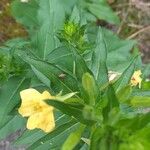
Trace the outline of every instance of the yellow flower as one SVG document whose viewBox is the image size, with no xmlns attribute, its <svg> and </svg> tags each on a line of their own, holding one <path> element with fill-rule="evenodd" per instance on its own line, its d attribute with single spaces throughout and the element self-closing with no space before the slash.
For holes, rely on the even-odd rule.
<svg viewBox="0 0 150 150">
<path fill-rule="evenodd" d="M 142 80 L 141 75 L 142 75 L 141 70 L 136 70 L 138 71 L 135 71 L 131 78 L 131 81 L 130 82 L 132 86 L 137 86 L 138 84 L 140 89 Z"/>
<path fill-rule="evenodd" d="M 31 130 L 37 128 L 38 128 L 46 132 L 49 132 L 53 130 L 55 126 L 55 123 L 53 111 L 53 107 L 45 103 L 44 100 L 49 99 L 55 99 L 55 97 L 50 95 L 51 94 L 47 91 L 44 91 L 42 94 L 37 91 L 34 89 L 28 89 L 21 91 L 20 94 L 22 101 L 22 103 L 18 111 L 24 117 L 29 117 L 27 123 L 27 128 Z"/>
</svg>

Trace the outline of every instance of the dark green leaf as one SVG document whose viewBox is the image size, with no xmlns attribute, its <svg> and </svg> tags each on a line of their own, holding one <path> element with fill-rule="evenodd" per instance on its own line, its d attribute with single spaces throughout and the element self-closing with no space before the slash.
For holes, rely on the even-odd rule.
<svg viewBox="0 0 150 150">
<path fill-rule="evenodd" d="M 79 128 L 77 130 L 70 134 L 66 141 L 64 143 L 62 147 L 62 150 L 73 150 L 76 145 L 77 145 L 81 138 L 81 136 L 85 128 L 85 126 L 81 124 Z"/>
<path fill-rule="evenodd" d="M 90 150 L 99 150 L 99 146 L 101 138 L 103 137 L 105 132 L 103 128 L 101 127 L 99 127 L 95 129 L 92 135 L 90 147 Z"/>
<path fill-rule="evenodd" d="M 108 85 L 108 87 L 105 94 L 104 95 L 102 99 L 102 101 L 107 101 L 107 105 L 103 110 L 104 121 L 105 120 L 107 120 L 109 116 L 108 117 L 109 113 L 109 111 L 110 113 L 112 109 L 116 107 L 116 108 L 119 107 L 119 102 L 117 98 L 113 87 L 112 86 L 111 84 L 109 87 Z"/>
<path fill-rule="evenodd" d="M 73 61 L 74 63 L 72 51 L 68 48 L 70 47 L 64 46 L 57 48 L 50 52 L 47 57 L 47 61 L 51 63 L 55 64 L 60 67 L 65 68 L 65 69 L 71 71 L 69 72 L 73 72 Z"/>
<path fill-rule="evenodd" d="M 130 98 L 130 102 L 131 106 L 136 107 L 150 107 L 150 97 L 136 96 Z"/>
<path fill-rule="evenodd" d="M 96 99 L 97 99 L 99 94 L 99 90 L 95 80 L 93 76 L 88 73 L 85 73 L 82 78 L 82 84 L 87 96 L 89 96 L 87 98 L 88 104 L 93 105 L 95 105 Z"/>
<path fill-rule="evenodd" d="M 0 129 L 0 139 L 4 139 L 5 138 L 12 133 L 16 132 L 16 131 L 25 127 L 25 119 L 23 117 L 19 116 L 11 116 L 11 118 L 9 118 L 8 122 L 1 128 Z M 6 115 L 5 117 L 7 117 Z"/>
<path fill-rule="evenodd" d="M 37 15 L 38 9 L 38 7 L 39 9 L 38 4 L 36 0 L 29 1 L 28 3 L 24 3 L 19 0 L 15 0 L 11 5 L 11 10 L 13 15 L 16 19 L 17 21 L 30 28 L 32 28 L 38 25 Z"/>
<path fill-rule="evenodd" d="M 49 142 L 49 148 L 50 146 L 50 140 L 51 140 L 56 137 L 64 133 L 65 132 L 67 132 L 65 131 L 71 128 L 71 127 L 76 125 L 77 124 L 75 120 L 73 120 L 71 121 L 66 123 L 56 128 L 55 130 L 41 138 L 29 147 L 28 146 L 28 150 L 33 150 L 40 146 L 44 145 L 44 142 L 45 144 L 48 140 Z M 57 142 L 58 144 L 58 141 Z"/>
<path fill-rule="evenodd" d="M 89 73 L 91 74 L 91 72 L 87 66 L 83 58 L 77 51 L 77 49 L 75 49 L 75 48 L 71 46 L 70 48 L 71 48 L 73 54 L 74 60 L 74 73 L 79 81 L 82 82 L 82 78 L 84 74 L 88 72 Z"/>
<path fill-rule="evenodd" d="M 102 86 L 108 82 L 108 73 L 106 64 L 107 56 L 107 51 L 106 46 L 103 35 L 101 27 L 100 29 L 99 27 L 97 36 L 96 47 L 94 51 L 93 50 L 92 59 L 92 65 L 91 69 L 95 77 L 98 82 L 98 85 Z"/>
<path fill-rule="evenodd" d="M 14 143 L 15 146 L 24 145 L 24 146 L 27 145 L 31 145 L 41 138 L 45 136 L 46 136 L 46 132 L 45 134 L 42 130 L 36 129 L 34 130 L 27 130 L 21 135 L 22 136 L 18 138 Z M 55 120 L 56 128 L 58 127 L 66 122 L 68 122 L 70 119 L 70 117 L 63 114 L 59 112 L 55 112 Z"/>
<path fill-rule="evenodd" d="M 54 49 L 58 47 L 59 43 L 58 38 L 57 40 L 56 34 L 62 27 L 64 23 L 65 17 L 65 12 L 62 2 L 61 4 L 59 0 L 45 0 L 43 1 L 39 1 L 39 3 L 38 16 L 37 16 L 39 24 L 40 24 L 40 28 L 33 37 L 32 40 L 32 46 L 34 50 L 33 53 L 44 60 L 45 60 L 50 52 Z"/>
<path fill-rule="evenodd" d="M 115 13 L 113 13 L 113 12 L 106 2 L 96 2 L 94 3 L 86 3 L 86 6 L 89 11 L 99 19 L 105 20 L 109 22 L 109 23 L 118 24 L 119 24 L 120 20 L 119 22 L 119 19 Z"/>
<path fill-rule="evenodd" d="M 77 86 L 76 82 L 77 83 L 75 78 L 72 74 L 68 74 L 68 72 L 64 72 L 64 70 L 60 68 L 53 64 L 49 63 L 39 60 L 29 58 L 28 56 L 21 53 L 20 55 L 24 57 L 21 57 L 28 63 L 32 66 L 47 78 L 51 83 L 51 87 L 52 87 L 54 91 L 59 92 L 62 90 L 64 90 L 64 92 L 76 92 L 77 90 Z M 65 77 L 64 78 L 60 78 L 61 73 L 62 74 L 65 74 Z"/>
<path fill-rule="evenodd" d="M 0 104 L 1 102 L 0 109 L 0 126 L 2 126 L 3 122 L 4 119 L 5 121 L 5 116 L 7 116 L 7 114 L 11 112 L 14 108 L 20 101 L 19 93 L 20 91 L 26 89 L 24 88 L 28 88 L 29 84 L 29 80 L 23 77 L 24 78 L 18 77 L 13 77 L 11 78 L 10 78 L 8 82 L 7 81 L 5 85 L 3 85 L 3 86 L 0 90 Z"/>
<path fill-rule="evenodd" d="M 127 83 L 128 85 L 130 81 L 133 74 L 135 70 L 137 58 L 136 56 L 130 63 L 130 64 L 122 74 L 118 80 L 114 83 L 114 89 L 118 91 L 123 87 L 127 85 Z"/>
<path fill-rule="evenodd" d="M 118 91 L 116 95 L 119 101 L 119 102 L 123 103 L 121 102 L 126 102 L 126 100 L 128 100 L 131 95 L 132 91 L 132 89 L 131 85 L 128 85 L 124 87 Z"/>
<path fill-rule="evenodd" d="M 93 124 L 95 122 L 92 120 L 86 120 L 83 115 L 84 104 L 83 106 L 82 103 L 80 107 L 79 107 L 75 105 L 71 104 L 69 104 L 59 101 L 54 100 L 45 101 L 48 103 L 48 104 L 53 106 L 54 107 L 58 109 L 65 114 L 70 115 L 68 116 L 72 116 L 74 117 L 82 123 L 89 125 Z"/>
<path fill-rule="evenodd" d="M 130 64 L 131 54 L 130 52 L 133 47 L 134 46 L 136 42 L 135 41 L 123 40 L 121 39 L 117 36 L 111 31 L 107 29 L 103 28 L 103 32 L 104 36 L 103 37 L 105 41 L 107 48 L 107 66 L 109 71 L 113 71 L 120 72 L 120 73 L 125 70 L 126 67 Z M 98 27 L 92 25 L 88 27 L 88 39 L 93 43 L 95 43 L 96 42 Z M 87 63 L 91 66 L 92 58 L 92 52 L 85 54 L 84 56 Z"/>
</svg>

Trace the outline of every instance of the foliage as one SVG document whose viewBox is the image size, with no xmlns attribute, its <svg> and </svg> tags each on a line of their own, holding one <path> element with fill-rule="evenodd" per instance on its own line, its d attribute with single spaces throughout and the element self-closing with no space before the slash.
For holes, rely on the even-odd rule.
<svg viewBox="0 0 150 150">
<path fill-rule="evenodd" d="M 13 15 L 17 21 L 23 24 L 28 32 L 28 39 L 13 39 L 6 43 L 0 49 L 1 54 L 0 61 L 0 76 L 2 81 L 0 92 L 0 138 L 3 138 L 19 129 L 25 129 L 26 120 L 19 116 L 17 109 L 20 105 L 20 101 L 19 92 L 27 88 L 35 88 L 40 91 L 47 90 L 55 95 L 60 92 L 64 94 L 73 93 L 77 92 L 73 97 L 60 100 L 53 99 L 44 101 L 55 108 L 55 119 L 56 127 L 51 133 L 45 133 L 39 129 L 31 130 L 24 130 L 23 134 L 13 143 L 15 147 L 21 145 L 26 147 L 30 150 L 52 149 L 56 150 L 60 149 L 65 150 L 69 149 L 80 150 L 106 150 L 110 149 L 115 150 L 133 150 L 137 149 L 144 150 L 148 150 L 150 146 L 149 142 L 150 134 L 150 114 L 145 112 L 150 105 L 150 82 L 145 79 L 149 76 L 148 69 L 143 68 L 139 52 L 135 47 L 136 41 L 122 40 L 109 30 L 96 25 L 96 20 L 101 19 L 113 23 L 118 24 L 118 18 L 108 5 L 105 0 L 101 0 L 97 1 L 93 0 L 74 1 L 64 0 L 31 0 L 26 3 L 21 2 L 18 0 L 14 0 L 11 6 Z M 135 70 L 143 70 L 143 80 L 140 89 L 131 85 L 130 81 Z M 109 71 L 119 72 L 119 76 L 110 82 Z"/>
</svg>

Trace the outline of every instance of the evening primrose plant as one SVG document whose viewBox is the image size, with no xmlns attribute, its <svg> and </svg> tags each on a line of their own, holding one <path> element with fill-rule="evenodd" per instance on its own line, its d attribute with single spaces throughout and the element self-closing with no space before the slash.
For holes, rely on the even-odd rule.
<svg viewBox="0 0 150 150">
<path fill-rule="evenodd" d="M 3 139 L 12 133 L 21 130 L 21 135 L 13 142 L 12 146 L 17 147 L 24 147 L 29 150 L 110 150 L 133 150 L 137 149 L 142 150 L 149 150 L 150 144 L 150 115 L 149 111 L 150 105 L 150 83 L 148 79 L 149 71 L 149 65 L 142 64 L 139 50 L 135 47 L 136 41 L 123 40 L 107 29 L 96 25 L 96 20 L 99 19 L 115 24 L 119 24 L 119 19 L 104 0 L 100 1 L 88 0 L 90 1 L 50 0 L 31 0 L 24 2 L 18 0 L 14 0 L 11 5 L 11 10 L 13 15 L 17 21 L 23 24 L 28 32 L 28 37 L 24 39 L 20 38 L 11 40 L 3 45 L 0 49 L 3 52 L 8 51 L 10 56 L 21 66 L 22 71 L 18 73 L 7 73 L 7 77 L 1 85 L 0 92 L 0 139 Z"/>
</svg>

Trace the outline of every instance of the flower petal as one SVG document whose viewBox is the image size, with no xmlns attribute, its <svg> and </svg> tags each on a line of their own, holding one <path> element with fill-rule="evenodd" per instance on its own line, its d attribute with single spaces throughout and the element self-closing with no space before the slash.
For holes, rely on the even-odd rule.
<svg viewBox="0 0 150 150">
<path fill-rule="evenodd" d="M 41 109 L 41 107 L 40 103 L 39 103 L 34 100 L 30 100 L 32 101 L 23 101 L 20 108 L 18 110 L 19 113 L 24 117 L 30 116 L 34 114 L 35 113 L 39 112 L 39 109 Z"/>
<path fill-rule="evenodd" d="M 48 91 L 44 91 L 42 94 L 42 98 L 43 100 L 50 99 L 54 99 L 55 97 L 56 96 L 52 96 Z"/>
<path fill-rule="evenodd" d="M 49 132 L 53 130 L 55 126 L 55 123 L 53 111 L 42 111 L 44 112 L 33 114 L 35 115 L 30 116 L 27 123 L 27 128 L 30 130 L 34 130 L 32 129 L 38 128 L 44 131 L 45 132 Z"/>
<path fill-rule="evenodd" d="M 32 89 L 27 89 L 20 92 L 20 93 L 22 101 L 21 107 L 20 107 L 18 111 L 19 111 L 20 114 L 24 117 L 30 116 L 36 113 L 39 113 L 44 111 L 45 110 L 53 110 L 53 108 L 54 107 L 50 106 L 44 102 L 44 99 L 48 99 L 52 97 L 48 91 L 43 92 L 42 94 L 37 91 L 38 90 Z"/>
<path fill-rule="evenodd" d="M 37 101 L 42 99 L 42 94 L 37 91 L 37 90 L 30 88 L 31 89 L 27 89 L 20 92 L 21 99 L 24 101 L 26 101 L 37 100 Z"/>
</svg>

